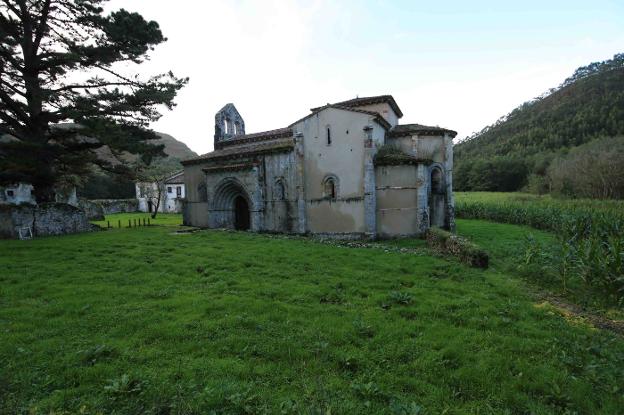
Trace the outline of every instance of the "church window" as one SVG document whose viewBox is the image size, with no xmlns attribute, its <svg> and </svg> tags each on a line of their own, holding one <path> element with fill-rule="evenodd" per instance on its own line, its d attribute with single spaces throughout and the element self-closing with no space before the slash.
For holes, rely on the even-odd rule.
<svg viewBox="0 0 624 415">
<path fill-rule="evenodd" d="M 282 180 L 278 180 L 275 184 L 275 200 L 276 200 L 280 201 L 285 200 L 285 188 L 283 183 Z"/>
<path fill-rule="evenodd" d="M 444 192 L 443 185 L 442 172 L 440 168 L 436 167 L 431 171 L 431 192 L 434 194 L 443 194 Z"/>
<path fill-rule="evenodd" d="M 337 181 L 335 177 L 330 177 L 326 178 L 323 184 L 323 188 L 324 198 L 328 198 L 333 200 L 337 198 Z"/>
<path fill-rule="evenodd" d="M 331 130 L 329 126 L 326 127 L 326 132 L 327 144 L 328 146 L 332 144 Z"/>
</svg>

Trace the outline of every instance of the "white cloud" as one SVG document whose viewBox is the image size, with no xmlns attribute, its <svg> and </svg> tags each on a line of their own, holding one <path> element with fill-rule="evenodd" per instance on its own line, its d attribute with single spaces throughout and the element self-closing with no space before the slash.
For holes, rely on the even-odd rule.
<svg viewBox="0 0 624 415">
<path fill-rule="evenodd" d="M 403 16 L 398 15 L 385 22 L 379 14 L 386 6 L 382 1 L 363 7 L 360 2 L 251 0 L 231 1 L 111 0 L 109 9 L 123 8 L 140 12 L 144 17 L 158 21 L 169 41 L 155 49 L 152 60 L 141 68 L 146 74 L 171 70 L 179 76 L 190 76 L 190 83 L 177 97 L 178 106 L 153 125 L 157 130 L 169 133 L 201 154 L 212 149 L 214 113 L 228 102 L 233 102 L 245 120 L 247 132 L 255 132 L 285 126 L 307 113 L 310 107 L 356 96 L 390 93 L 394 95 L 405 114 L 403 121 L 436 124 L 457 130 L 462 137 L 482 128 L 523 102 L 558 84 L 579 65 L 610 57 L 623 42 L 621 31 L 607 43 L 593 36 L 582 37 L 582 27 L 577 37 L 569 34 L 570 44 L 529 40 L 523 43 L 521 32 L 513 45 L 486 43 L 487 39 L 497 33 L 480 32 L 473 37 L 484 44 L 467 44 L 463 38 L 471 34 L 432 22 L 429 27 L 419 29 L 424 21 L 399 25 Z"/>
</svg>

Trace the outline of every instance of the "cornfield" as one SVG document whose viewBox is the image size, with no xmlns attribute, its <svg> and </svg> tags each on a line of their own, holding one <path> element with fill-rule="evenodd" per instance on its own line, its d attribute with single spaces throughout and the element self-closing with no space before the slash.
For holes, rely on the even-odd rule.
<svg viewBox="0 0 624 415">
<path fill-rule="evenodd" d="M 547 264 L 550 271 L 557 276 L 565 291 L 572 285 L 582 284 L 593 292 L 601 294 L 609 303 L 624 305 L 624 202 L 618 201 L 580 200 L 560 200 L 547 197 L 519 194 L 457 193 L 456 215 L 461 218 L 492 220 L 496 222 L 526 225 L 539 229 L 554 232 L 557 241 L 554 249 L 539 246 L 535 239 L 528 236 L 524 256 L 526 266 L 539 263 Z"/>
</svg>

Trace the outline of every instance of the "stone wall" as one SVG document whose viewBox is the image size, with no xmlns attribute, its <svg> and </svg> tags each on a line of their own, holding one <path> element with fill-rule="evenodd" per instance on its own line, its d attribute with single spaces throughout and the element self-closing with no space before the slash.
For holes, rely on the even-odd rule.
<svg viewBox="0 0 624 415">
<path fill-rule="evenodd" d="M 124 213 L 139 212 L 139 203 L 137 199 L 101 199 L 99 200 L 91 200 L 92 203 L 98 204 L 102 207 L 104 215 L 119 213 Z"/>
<path fill-rule="evenodd" d="M 96 202 L 84 199 L 81 199 L 78 204 L 78 207 L 84 211 L 89 221 L 90 220 L 104 220 L 105 218 L 104 210 L 101 204 Z"/>
<path fill-rule="evenodd" d="M 15 239 L 19 238 L 19 228 L 30 227 L 34 236 L 43 236 L 60 235 L 93 231 L 98 228 L 89 222 L 84 211 L 68 204 L 60 203 L 51 203 L 47 204 L 33 205 L 28 204 L 14 205 L 0 205 L 0 238 L 9 239 Z"/>
</svg>

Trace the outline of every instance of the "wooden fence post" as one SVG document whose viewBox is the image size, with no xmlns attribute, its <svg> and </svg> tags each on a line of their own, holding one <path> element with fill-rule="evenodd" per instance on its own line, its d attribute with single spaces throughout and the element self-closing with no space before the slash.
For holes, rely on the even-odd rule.
<svg viewBox="0 0 624 415">
<path fill-rule="evenodd" d="M 107 221 L 107 228 L 111 228 L 110 221 Z"/>
<path fill-rule="evenodd" d="M 118 228 L 121 228 L 121 220 L 118 220 Z"/>
<path fill-rule="evenodd" d="M 131 228 L 132 224 L 131 225 L 131 221 L 132 220 L 128 219 L 128 228 Z"/>
</svg>

